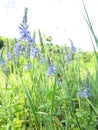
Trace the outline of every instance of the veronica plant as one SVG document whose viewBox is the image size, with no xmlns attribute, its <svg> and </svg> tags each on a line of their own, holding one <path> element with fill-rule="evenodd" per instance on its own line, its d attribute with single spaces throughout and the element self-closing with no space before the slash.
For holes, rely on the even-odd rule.
<svg viewBox="0 0 98 130">
<path fill-rule="evenodd" d="M 55 74 L 56 70 L 55 66 L 52 64 L 50 64 L 47 71 L 47 75 L 48 77 Z"/>
<path fill-rule="evenodd" d="M 67 53 L 69 52 L 67 52 L 65 57 L 67 62 L 70 63 L 70 55 Z"/>
<path fill-rule="evenodd" d="M 15 43 L 13 50 L 13 54 L 14 54 L 19 57 L 20 57 L 24 49 L 24 47 L 19 44 L 21 43 Z"/>
<path fill-rule="evenodd" d="M 83 89 L 78 91 L 78 96 L 81 97 L 87 98 L 91 96 L 90 90 L 90 86 L 88 86 L 87 84 L 82 88 Z"/>
<path fill-rule="evenodd" d="M 89 97 L 92 95 L 91 92 L 91 86 L 90 88 L 89 84 L 88 73 L 86 76 L 85 85 L 81 88 L 83 89 L 79 88 L 78 95 L 80 97 L 88 98 Z"/>
<path fill-rule="evenodd" d="M 24 15 L 22 22 L 19 27 L 20 36 L 21 36 L 19 40 L 20 41 L 25 41 L 32 42 L 33 40 L 31 37 L 31 36 L 30 32 L 28 28 L 29 28 L 29 25 L 27 25 L 27 16 L 28 10 L 29 9 L 25 8 Z"/>
<path fill-rule="evenodd" d="M 4 65 L 5 63 L 4 59 L 1 59 L 0 61 L 0 65 Z"/>
<path fill-rule="evenodd" d="M 77 50 L 72 41 L 71 40 L 71 44 L 70 51 L 73 55 Z"/>
<path fill-rule="evenodd" d="M 31 49 L 31 54 L 33 58 L 37 58 L 39 53 L 39 49 L 36 47 Z"/>
<path fill-rule="evenodd" d="M 12 57 L 10 52 L 7 52 L 6 55 L 6 60 L 13 58 Z"/>
<path fill-rule="evenodd" d="M 71 58 L 67 47 L 66 46 L 65 44 L 65 50 L 66 54 L 65 55 L 65 59 L 68 64 L 70 63 L 70 58 Z"/>
<path fill-rule="evenodd" d="M 30 57 L 31 45 L 32 44 L 28 42 L 26 45 L 26 58 Z"/>
</svg>

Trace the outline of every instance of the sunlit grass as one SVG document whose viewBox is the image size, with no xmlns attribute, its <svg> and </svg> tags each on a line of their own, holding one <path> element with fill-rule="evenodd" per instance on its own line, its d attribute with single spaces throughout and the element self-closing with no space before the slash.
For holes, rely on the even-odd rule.
<svg viewBox="0 0 98 130">
<path fill-rule="evenodd" d="M 98 130 L 98 88 L 97 90 L 98 84 L 98 69 L 97 64 L 98 66 L 97 58 L 98 60 L 97 52 L 95 48 L 92 54 L 76 51 L 76 48 L 72 42 L 70 47 L 62 46 L 56 46 L 51 44 L 51 39 L 48 44 L 44 43 L 46 42 L 42 35 L 40 30 L 38 29 L 40 41 L 40 45 L 31 40 L 35 37 L 35 31 L 32 39 L 26 24 L 27 20 L 27 17 L 25 13 L 22 23 L 24 28 L 21 29 L 21 36 L 20 45 L 16 43 L 17 44 L 11 45 L 5 45 L 1 51 L 0 64 L 0 130 L 11 130 L 9 129 L 16 130 Z M 94 32 L 91 24 L 84 3 L 84 7 L 86 14 L 84 17 L 89 27 L 91 32 L 95 39 L 96 40 L 92 42 L 97 42 L 97 38 Z M 6 57 L 6 52 L 9 50 L 11 57 Z M 24 50 L 21 50 L 22 45 L 24 48 Z M 92 56 L 90 59 L 89 55 Z M 1 61 L 4 60 L 4 62 Z"/>
</svg>

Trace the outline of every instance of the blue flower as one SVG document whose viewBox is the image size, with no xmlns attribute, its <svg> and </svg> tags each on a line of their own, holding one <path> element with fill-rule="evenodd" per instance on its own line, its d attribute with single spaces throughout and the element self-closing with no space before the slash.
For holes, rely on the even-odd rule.
<svg viewBox="0 0 98 130">
<path fill-rule="evenodd" d="M 33 42 L 33 40 L 30 35 L 30 31 L 28 29 L 28 25 L 24 26 L 25 25 L 20 24 L 19 28 L 21 37 L 20 37 L 19 41 L 23 41 L 21 40 L 25 41 L 26 40 L 30 42 Z"/>
<path fill-rule="evenodd" d="M 19 45 L 21 44 L 19 43 L 15 43 L 13 50 L 13 54 L 18 55 L 16 56 L 21 56 L 22 53 L 24 49 L 24 47 Z"/>
<path fill-rule="evenodd" d="M 17 54 L 20 48 L 20 43 L 15 43 L 14 47 L 13 48 L 13 53 L 16 54 Z"/>
<path fill-rule="evenodd" d="M 31 54 L 33 58 L 37 58 L 39 53 L 39 52 L 38 48 L 32 48 L 31 50 Z"/>
<path fill-rule="evenodd" d="M 9 51 L 8 53 L 7 51 L 6 56 L 6 60 L 13 58 L 12 57 Z"/>
<path fill-rule="evenodd" d="M 26 50 L 26 58 L 30 57 L 30 47 L 27 47 Z"/>
<path fill-rule="evenodd" d="M 5 63 L 4 59 L 1 59 L 0 61 L 0 65 L 4 65 Z"/>
<path fill-rule="evenodd" d="M 71 44 L 70 51 L 72 54 L 77 51 L 77 49 L 74 45 L 72 41 L 71 40 Z"/>
<path fill-rule="evenodd" d="M 27 58 L 30 57 L 30 53 L 32 45 L 31 42 L 27 42 L 26 47 L 26 56 Z"/>
<path fill-rule="evenodd" d="M 86 86 L 83 87 L 81 91 L 80 89 L 78 92 L 78 96 L 81 97 L 87 98 L 91 96 L 90 89 L 90 87 L 86 85 Z"/>
<path fill-rule="evenodd" d="M 47 74 L 48 78 L 50 75 L 54 75 L 56 70 L 55 66 L 52 64 L 50 64 L 49 68 L 48 66 Z"/>
<path fill-rule="evenodd" d="M 47 58 L 46 60 L 43 54 L 38 55 L 40 56 L 39 59 L 40 57 L 39 63 L 42 64 L 45 62 L 48 62 Z"/>
<path fill-rule="evenodd" d="M 29 26 L 27 24 L 27 14 L 28 10 L 29 9 L 25 8 L 24 13 L 24 18 L 23 16 L 22 24 L 20 24 L 19 29 L 21 37 L 20 36 L 19 42 L 22 41 L 26 41 L 27 40 L 29 42 L 33 42 L 33 40 L 30 35 L 30 31 L 28 29 Z"/>
<path fill-rule="evenodd" d="M 61 85 L 61 81 L 58 77 L 57 84 L 60 85 Z"/>
<path fill-rule="evenodd" d="M 69 64 L 70 62 L 70 56 L 67 52 L 66 56 L 66 60 Z"/>
<path fill-rule="evenodd" d="M 22 54 L 24 50 L 24 46 L 21 46 L 20 48 L 19 55 L 23 55 Z"/>
</svg>

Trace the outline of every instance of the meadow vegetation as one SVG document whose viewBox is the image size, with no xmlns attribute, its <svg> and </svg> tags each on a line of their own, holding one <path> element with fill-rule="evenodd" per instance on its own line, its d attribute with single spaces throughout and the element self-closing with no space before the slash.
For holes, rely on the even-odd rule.
<svg viewBox="0 0 98 130">
<path fill-rule="evenodd" d="M 0 36 L 0 99 L 0 130 L 98 130 L 98 68 L 98 54 L 95 48 L 95 43 L 97 46 L 98 41 L 87 13 L 86 9 L 84 4 L 84 9 L 86 14 L 84 17 L 89 28 L 93 46 L 95 51 L 91 52 L 86 52 L 82 51 L 76 47 L 74 43 L 70 39 L 70 46 L 62 45 L 54 45 L 52 42 L 52 37 L 43 36 L 39 28 L 37 35 L 35 31 L 31 36 L 27 22 L 27 14 L 28 10 L 26 7 L 24 12 L 24 16 L 20 25 L 19 26 L 20 35 L 19 39 L 8 39 Z M 36 43 L 36 35 L 40 36 L 39 37 L 39 43 Z"/>
</svg>

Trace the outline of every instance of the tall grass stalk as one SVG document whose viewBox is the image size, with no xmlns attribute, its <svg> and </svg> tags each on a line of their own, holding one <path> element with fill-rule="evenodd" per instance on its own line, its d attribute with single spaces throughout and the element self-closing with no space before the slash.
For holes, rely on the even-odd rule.
<svg viewBox="0 0 98 130">
<path fill-rule="evenodd" d="M 30 106 L 31 112 L 32 112 L 32 116 L 34 116 L 38 130 L 40 130 L 40 126 L 39 121 L 37 117 L 34 105 L 33 100 L 30 94 L 29 89 L 29 87 L 27 90 L 26 83 L 24 83 L 23 79 L 19 78 L 21 79 L 22 86 L 21 84 L 22 89 L 23 87 L 24 93 Z"/>
<path fill-rule="evenodd" d="M 98 39 L 93 28 L 91 21 L 86 8 L 84 1 L 82 0 L 84 9 L 86 16 L 82 13 L 85 20 L 90 30 L 95 41 L 97 48 L 98 46 Z"/>
<path fill-rule="evenodd" d="M 93 49 L 94 49 L 94 54 L 95 54 L 95 73 L 96 73 L 96 79 L 95 79 L 95 82 L 96 82 L 96 88 L 98 86 L 98 54 L 97 54 L 97 50 L 95 49 L 95 45 L 97 46 L 97 49 L 98 49 L 98 39 L 93 28 L 89 15 L 89 17 L 84 1 L 82 0 L 83 3 L 84 11 L 85 11 L 85 15 L 82 13 L 84 18 L 88 26 L 88 27 L 90 31 L 89 34 L 90 34 L 91 41 L 93 46 Z M 98 93 L 98 90 L 97 90 L 97 93 Z M 95 40 L 93 41 L 93 39 Z M 85 16 L 86 15 L 86 16 Z"/>
</svg>

